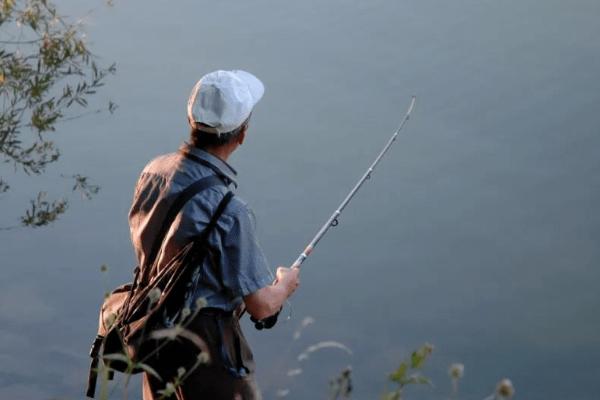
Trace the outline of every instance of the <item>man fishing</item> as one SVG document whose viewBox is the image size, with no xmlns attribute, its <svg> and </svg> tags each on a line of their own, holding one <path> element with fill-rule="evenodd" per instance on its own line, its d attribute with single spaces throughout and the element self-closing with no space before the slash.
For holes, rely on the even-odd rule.
<svg viewBox="0 0 600 400">
<path fill-rule="evenodd" d="M 253 213 L 247 204 L 237 196 L 233 196 L 218 218 L 207 239 L 209 254 L 194 271 L 188 284 L 182 309 L 189 310 L 194 317 L 185 327 L 206 342 L 211 362 L 189 369 L 189 365 L 181 365 L 184 354 L 167 354 L 157 370 L 162 380 L 145 373 L 143 379 L 143 400 L 157 399 L 163 395 L 167 382 L 172 382 L 179 375 L 181 383 L 174 388 L 177 400 L 194 399 L 261 399 L 254 377 L 254 365 L 251 351 L 239 327 L 238 318 L 243 307 L 256 320 L 264 320 L 278 312 L 286 300 L 299 285 L 299 269 L 279 267 L 274 279 L 256 237 Z M 159 234 L 166 212 L 180 193 L 200 179 L 214 175 L 218 182 L 194 195 L 183 207 L 166 233 L 156 259 L 158 267 L 168 264 L 178 251 L 204 230 L 227 193 L 229 184 L 236 186 L 236 172 L 226 161 L 246 140 L 251 112 L 264 94 L 264 86 L 260 80 L 248 72 L 238 71 L 216 71 L 203 76 L 193 88 L 188 101 L 187 115 L 191 130 L 189 143 L 185 143 L 177 152 L 159 156 L 146 165 L 137 183 L 129 218 L 132 242 L 140 265 L 146 265 L 153 243 Z M 167 327 L 174 325 L 174 318 L 166 316 L 164 322 Z"/>
</svg>

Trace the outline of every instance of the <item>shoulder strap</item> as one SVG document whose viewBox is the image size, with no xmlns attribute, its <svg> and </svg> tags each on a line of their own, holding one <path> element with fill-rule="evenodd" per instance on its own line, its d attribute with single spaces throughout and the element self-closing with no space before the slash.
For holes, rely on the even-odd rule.
<svg viewBox="0 0 600 400">
<path fill-rule="evenodd" d="M 212 175 L 201 179 L 192 184 L 182 191 L 175 200 L 169 209 L 165 217 L 162 225 L 154 241 L 144 267 L 143 269 L 141 282 L 146 282 L 150 268 L 154 263 L 159 251 L 162 246 L 165 237 L 175 218 L 179 213 L 185 204 L 195 195 L 201 191 L 213 186 L 220 185 L 226 186 L 222 178 L 216 175 Z"/>
<path fill-rule="evenodd" d="M 202 235 L 198 238 L 204 239 L 209 235 L 216 225 L 219 219 L 232 198 L 233 198 L 234 194 L 232 191 L 228 191 L 218 205 L 209 223 L 204 230 Z"/>
</svg>

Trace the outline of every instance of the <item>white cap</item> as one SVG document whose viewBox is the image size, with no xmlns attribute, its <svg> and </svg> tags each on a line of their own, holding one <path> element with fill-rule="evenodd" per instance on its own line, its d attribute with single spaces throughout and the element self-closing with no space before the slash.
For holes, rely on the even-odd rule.
<svg viewBox="0 0 600 400">
<path fill-rule="evenodd" d="M 240 70 L 234 70 L 230 71 L 218 70 L 205 75 L 196 83 L 189 97 L 187 108 L 188 121 L 192 127 L 211 133 L 219 134 L 232 131 L 239 127 L 250 115 L 254 107 L 262 97 L 264 93 L 264 86 L 258 78 L 248 72 Z"/>
</svg>

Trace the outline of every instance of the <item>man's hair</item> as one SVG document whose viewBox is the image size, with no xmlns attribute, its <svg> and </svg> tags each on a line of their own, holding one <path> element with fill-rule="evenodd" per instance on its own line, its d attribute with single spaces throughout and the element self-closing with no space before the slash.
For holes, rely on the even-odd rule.
<svg viewBox="0 0 600 400">
<path fill-rule="evenodd" d="M 221 146 L 229 143 L 236 139 L 247 126 L 250 118 L 249 116 L 239 127 L 231 131 L 218 134 L 206 132 L 192 127 L 190 133 L 190 138 L 191 144 L 195 147 L 202 149 Z M 205 125 L 200 123 L 199 123 L 199 125 Z"/>
</svg>

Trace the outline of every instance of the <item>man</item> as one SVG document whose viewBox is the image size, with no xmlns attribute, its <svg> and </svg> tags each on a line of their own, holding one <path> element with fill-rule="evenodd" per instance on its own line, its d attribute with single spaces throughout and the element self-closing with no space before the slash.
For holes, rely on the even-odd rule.
<svg viewBox="0 0 600 400">
<path fill-rule="evenodd" d="M 188 286 L 183 307 L 189 309 L 194 318 L 186 327 L 206 343 L 210 352 L 210 363 L 200 366 L 180 365 L 185 354 L 169 354 L 162 363 L 158 371 L 163 380 L 144 373 L 143 384 L 143 399 L 148 400 L 160 398 L 168 382 L 173 382 L 179 374 L 180 381 L 175 388 L 176 399 L 260 399 L 254 380 L 252 354 L 240 330 L 236 310 L 244 307 L 252 317 L 260 320 L 277 313 L 285 301 L 299 285 L 298 269 L 278 267 L 275 281 L 256 238 L 253 214 L 247 204 L 235 195 L 228 204 L 208 238 L 210 253 L 195 270 Z M 203 76 L 195 85 L 188 100 L 187 115 L 191 127 L 190 142 L 183 145 L 177 152 L 160 156 L 151 161 L 143 170 L 137 184 L 129 217 L 132 242 L 140 265 L 144 266 L 167 211 L 177 195 L 199 179 L 212 175 L 220 177 L 223 183 L 201 191 L 186 203 L 168 231 L 156 260 L 159 266 L 165 266 L 173 256 L 205 228 L 218 205 L 228 191 L 227 184 L 236 185 L 236 172 L 227 162 L 229 156 L 243 144 L 246 138 L 250 116 L 264 92 L 264 86 L 253 74 L 239 71 L 216 71 Z M 195 310 L 203 301 L 205 306 L 199 311 Z M 166 325 L 173 324 L 172 320 L 165 318 Z"/>
</svg>

